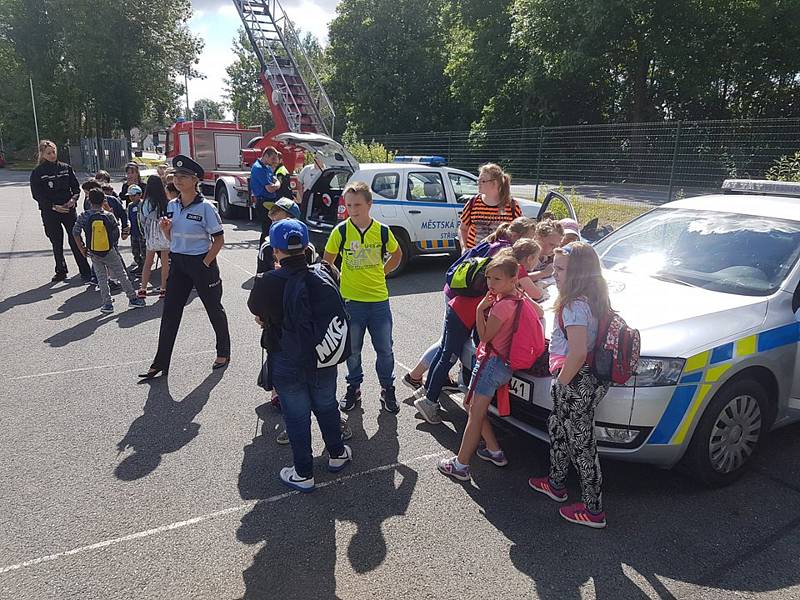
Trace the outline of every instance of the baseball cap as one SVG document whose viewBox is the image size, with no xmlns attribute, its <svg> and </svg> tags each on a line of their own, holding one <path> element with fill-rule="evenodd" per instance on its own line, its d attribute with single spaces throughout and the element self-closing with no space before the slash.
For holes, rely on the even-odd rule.
<svg viewBox="0 0 800 600">
<path fill-rule="evenodd" d="M 127 195 L 130 196 L 138 194 L 142 194 L 142 188 L 138 185 L 134 184 L 134 185 L 129 186 L 127 190 Z"/>
<path fill-rule="evenodd" d="M 299 207 L 295 201 L 285 198 L 280 198 L 274 203 L 274 207 L 278 208 L 284 211 L 290 215 L 294 219 L 300 219 L 300 211 Z"/>
<path fill-rule="evenodd" d="M 308 230 L 305 224 L 298 220 L 294 219 L 284 219 L 273 223 L 269 232 L 270 245 L 272 248 L 284 251 L 304 249 L 308 244 Z"/>
<path fill-rule="evenodd" d="M 559 222 L 562 227 L 564 234 L 571 233 L 575 234 L 580 236 L 580 227 L 577 221 L 569 218 L 565 218 L 560 220 Z"/>
</svg>

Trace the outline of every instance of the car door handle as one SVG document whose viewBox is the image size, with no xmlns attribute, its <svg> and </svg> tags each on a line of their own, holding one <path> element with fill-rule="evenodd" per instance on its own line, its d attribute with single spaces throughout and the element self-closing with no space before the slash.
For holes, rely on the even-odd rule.
<svg viewBox="0 0 800 600">
<path fill-rule="evenodd" d="M 409 214 L 419 214 L 422 212 L 419 210 L 408 210 Z"/>
</svg>

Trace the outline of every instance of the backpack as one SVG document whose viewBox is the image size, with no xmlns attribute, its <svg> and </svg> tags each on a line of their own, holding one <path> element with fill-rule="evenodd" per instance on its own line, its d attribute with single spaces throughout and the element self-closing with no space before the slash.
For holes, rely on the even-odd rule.
<svg viewBox="0 0 800 600">
<path fill-rule="evenodd" d="M 641 340 L 639 331 L 629 327 L 622 317 L 616 312 L 610 309 L 598 321 L 597 336 L 592 350 L 586 359 L 591 371 L 600 381 L 609 382 L 620 385 L 625 384 L 636 372 L 640 356 Z M 566 331 L 561 313 L 558 314 L 559 324 L 566 336 Z"/>
<path fill-rule="evenodd" d="M 283 320 L 281 338 L 281 351 L 287 353 L 295 364 L 302 367 L 319 369 L 334 366 L 343 362 L 350 356 L 349 318 L 337 282 L 325 264 L 314 264 L 298 270 L 288 272 L 284 269 L 273 270 L 270 275 L 287 279 L 283 297 Z"/>
<path fill-rule="evenodd" d="M 346 220 L 336 226 L 335 230 L 339 231 L 340 239 L 340 244 L 338 254 L 338 256 L 343 256 L 346 243 L 346 227 L 349 220 Z M 389 238 L 389 227 L 383 224 L 380 224 L 381 248 L 381 257 L 385 257 L 387 253 L 387 249 Z"/>
<path fill-rule="evenodd" d="M 530 369 L 545 350 L 546 345 L 543 328 L 538 315 L 532 304 L 533 300 L 524 295 L 513 299 L 517 302 L 512 328 L 513 334 L 508 355 L 504 360 L 513 371 Z M 488 346 L 492 353 L 498 354 L 491 346 L 491 341 Z"/>
<path fill-rule="evenodd" d="M 446 282 L 454 296 L 464 296 L 477 297 L 485 295 L 488 290 L 485 277 L 485 269 L 494 254 L 501 249 L 511 246 L 507 240 L 499 240 L 495 242 L 485 241 L 468 250 L 463 254 L 451 265 L 446 274 Z"/>
<path fill-rule="evenodd" d="M 113 216 L 103 212 L 97 212 L 90 217 L 85 227 L 86 241 L 86 245 L 89 252 L 103 256 L 107 254 L 118 240 L 118 230 L 116 226 L 116 220 L 112 222 Z"/>
</svg>

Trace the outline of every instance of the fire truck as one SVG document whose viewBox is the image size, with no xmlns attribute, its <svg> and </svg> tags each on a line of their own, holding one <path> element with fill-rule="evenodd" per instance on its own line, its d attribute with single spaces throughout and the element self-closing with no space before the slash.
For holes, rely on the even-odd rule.
<svg viewBox="0 0 800 600">
<path fill-rule="evenodd" d="M 224 218 L 242 217 L 251 206 L 249 179 L 251 166 L 267 146 L 275 146 L 283 155 L 284 163 L 290 172 L 303 164 L 304 152 L 296 147 L 288 147 L 274 138 L 284 132 L 332 135 L 335 119 L 333 107 L 308 57 L 303 50 L 295 29 L 278 0 L 233 0 L 249 40 L 260 64 L 259 80 L 266 95 L 274 123 L 273 129 L 262 135 L 261 128 L 242 126 L 236 122 L 179 119 L 168 129 L 166 154 L 169 158 L 181 153 L 190 156 L 204 168 L 205 176 L 201 183 L 202 193 L 216 202 Z"/>
</svg>

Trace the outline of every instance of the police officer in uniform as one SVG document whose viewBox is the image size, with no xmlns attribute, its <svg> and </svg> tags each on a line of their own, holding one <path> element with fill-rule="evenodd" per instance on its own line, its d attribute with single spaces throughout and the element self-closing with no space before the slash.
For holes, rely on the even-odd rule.
<svg viewBox="0 0 800 600">
<path fill-rule="evenodd" d="M 213 370 L 225 367 L 230 363 L 230 338 L 226 314 L 221 302 L 222 294 L 222 283 L 216 258 L 224 243 L 223 229 L 220 217 L 212 203 L 204 199 L 197 189 L 204 172 L 203 168 L 187 156 L 179 155 L 173 159 L 174 177 L 173 181 L 180 193 L 179 197 L 169 202 L 165 215 L 160 222 L 161 229 L 170 241 L 170 268 L 160 329 L 157 354 L 148 372 L 139 375 L 143 379 L 150 379 L 168 370 L 175 341 L 184 309 L 192 289 L 195 289 L 207 313 L 215 333 L 217 357 L 212 366 Z"/>
</svg>

